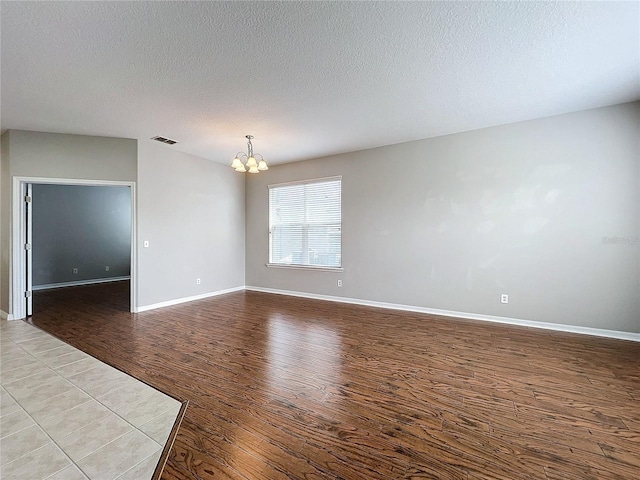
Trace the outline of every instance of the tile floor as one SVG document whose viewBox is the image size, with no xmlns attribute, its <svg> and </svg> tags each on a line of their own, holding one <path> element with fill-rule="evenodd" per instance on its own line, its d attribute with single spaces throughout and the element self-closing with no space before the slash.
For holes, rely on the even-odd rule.
<svg viewBox="0 0 640 480">
<path fill-rule="evenodd" d="M 180 402 L 68 345 L 52 336 L 22 321 L 0 321 L 0 477 L 4 480 L 145 480 L 151 478 L 181 406 Z"/>
</svg>

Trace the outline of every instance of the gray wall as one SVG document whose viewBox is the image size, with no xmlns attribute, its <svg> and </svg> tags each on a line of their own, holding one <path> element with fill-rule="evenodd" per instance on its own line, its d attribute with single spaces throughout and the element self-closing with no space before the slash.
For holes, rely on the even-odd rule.
<svg viewBox="0 0 640 480">
<path fill-rule="evenodd" d="M 0 220 L 2 240 L 0 254 L 2 261 L 0 275 L 2 277 L 0 297 L 1 303 L 0 308 L 5 312 L 12 314 L 9 307 L 9 286 L 13 266 L 11 260 L 11 218 L 12 178 L 16 176 L 107 181 L 137 181 L 137 140 L 127 139 L 11 130 L 2 135 L 2 172 L 0 197 L 2 201 Z"/>
<path fill-rule="evenodd" d="M 244 204 L 244 177 L 226 166 L 183 153 L 149 140 L 138 142 L 138 202 L 137 206 L 138 228 L 138 305 L 142 307 L 159 303 L 244 286 L 244 227 L 245 223 Z M 149 241 L 149 248 L 143 248 L 144 240 Z M 196 286 L 196 278 L 201 278 L 201 284 Z"/>
<path fill-rule="evenodd" d="M 10 241 L 11 191 L 11 187 L 9 157 L 9 140 L 10 132 L 5 132 L 0 139 L 0 247 L 0 310 L 5 314 L 9 313 L 9 293 L 10 257 L 10 251 L 9 247 Z"/>
<path fill-rule="evenodd" d="M 35 184 L 32 191 L 33 225 L 33 287 L 55 284 L 129 276 L 131 257 L 131 193 L 129 187 L 104 186 L 56 185 Z M 74 268 L 78 269 L 78 274 L 73 273 Z"/>
<path fill-rule="evenodd" d="M 147 305 L 247 285 L 530 320 L 634 332 L 640 332 L 640 259 L 638 241 L 640 219 L 639 106 L 638 102 L 280 166 L 259 175 L 245 176 L 239 175 L 228 167 L 145 141 L 18 131 L 13 129 L 2 136 L 0 190 L 0 308 L 9 313 L 11 178 L 16 176 L 101 180 L 138 181 L 138 306 Z M 268 184 L 335 175 L 343 175 L 343 274 L 268 268 Z M 499 304 L 499 293 L 509 293 L 510 304 Z M 140 247 L 145 239 L 151 241 L 148 249 Z M 335 286 L 339 277 L 345 282 L 342 288 Z"/>
<path fill-rule="evenodd" d="M 10 130 L 10 159 L 12 176 L 29 176 L 51 178 L 99 180 L 116 181 L 135 181 L 137 176 L 136 162 L 137 148 L 137 140 L 130 139 L 49 133 L 14 130 Z"/>
<path fill-rule="evenodd" d="M 244 286 L 244 177 L 225 166 L 179 152 L 151 141 L 141 141 L 140 149 L 136 140 L 10 130 L 2 136 L 2 157 L 0 231 L 2 237 L 0 297 L 2 311 L 9 313 L 9 285 L 11 274 L 10 200 L 13 176 L 112 181 L 135 181 L 137 192 L 135 202 L 138 221 L 138 257 L 135 266 L 139 291 L 135 306 L 144 306 Z M 143 240 L 150 240 L 150 248 L 142 248 Z M 195 283 L 197 276 L 203 280 L 200 286 Z"/>
<path fill-rule="evenodd" d="M 640 103 L 631 103 L 296 163 L 272 167 L 268 172 L 246 177 L 246 285 L 462 312 L 640 333 L 640 263 L 638 242 L 640 211 L 640 170 L 639 163 Z M 343 175 L 343 273 L 267 268 L 268 258 L 268 184 L 328 176 Z M 510 294 L 509 305 L 499 303 L 500 293 Z M 343 279 L 343 287 L 337 288 L 336 279 Z"/>
</svg>

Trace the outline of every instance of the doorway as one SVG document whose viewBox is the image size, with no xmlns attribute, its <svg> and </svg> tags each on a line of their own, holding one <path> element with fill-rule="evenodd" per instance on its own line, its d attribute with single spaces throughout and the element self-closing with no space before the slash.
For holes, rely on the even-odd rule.
<svg viewBox="0 0 640 480">
<path fill-rule="evenodd" d="M 137 297 L 135 275 L 135 234 L 136 228 L 135 205 L 135 182 L 104 181 L 19 177 L 14 177 L 12 232 L 12 241 L 13 269 L 11 291 L 13 318 L 20 319 L 31 315 L 33 306 L 33 285 L 37 288 L 51 288 L 59 286 L 78 285 L 111 281 L 112 277 L 125 277 L 117 273 L 123 273 L 126 267 L 130 278 L 129 311 L 135 311 Z M 80 189 L 65 189 L 67 196 L 83 202 L 81 193 L 90 194 L 86 187 L 118 187 L 129 191 L 129 207 L 128 226 L 119 225 L 118 229 L 128 227 L 129 253 L 128 265 L 124 266 L 103 256 L 90 262 L 98 238 L 93 230 L 82 233 L 83 228 L 95 230 L 100 228 L 100 220 L 96 218 L 92 226 L 71 225 L 76 235 L 89 237 L 89 246 L 76 244 L 62 246 L 66 252 L 47 252 L 50 259 L 60 254 L 67 259 L 59 266 L 45 266 L 38 271 L 33 271 L 38 259 L 34 263 L 31 234 L 33 230 L 33 187 L 45 189 L 48 185 L 51 192 L 56 187 L 84 187 Z M 74 205 L 67 202 L 68 215 L 73 213 L 73 209 L 87 211 L 86 205 Z M 66 232 L 72 235 L 65 240 L 68 244 L 74 232 Z M 103 194 L 109 190 L 102 189 Z"/>
</svg>

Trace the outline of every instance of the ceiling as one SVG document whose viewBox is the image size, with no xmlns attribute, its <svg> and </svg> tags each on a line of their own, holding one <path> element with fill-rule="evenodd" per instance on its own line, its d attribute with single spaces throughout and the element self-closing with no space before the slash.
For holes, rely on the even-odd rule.
<svg viewBox="0 0 640 480">
<path fill-rule="evenodd" d="M 1 128 L 147 139 L 158 134 L 180 142 L 168 147 L 227 164 L 236 152 L 246 148 L 245 134 L 254 134 L 254 147 L 271 165 L 381 146 L 640 99 L 640 4 L 636 2 L 323 2 L 1 2 Z"/>
</svg>

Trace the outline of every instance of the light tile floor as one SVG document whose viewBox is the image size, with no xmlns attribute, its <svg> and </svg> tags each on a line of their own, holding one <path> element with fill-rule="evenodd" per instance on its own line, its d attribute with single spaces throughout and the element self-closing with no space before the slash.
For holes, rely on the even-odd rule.
<svg viewBox="0 0 640 480">
<path fill-rule="evenodd" d="M 151 478 L 181 406 L 180 402 L 68 345 L 52 336 L 22 321 L 0 321 L 0 477 L 4 480 L 144 480 Z"/>
</svg>

